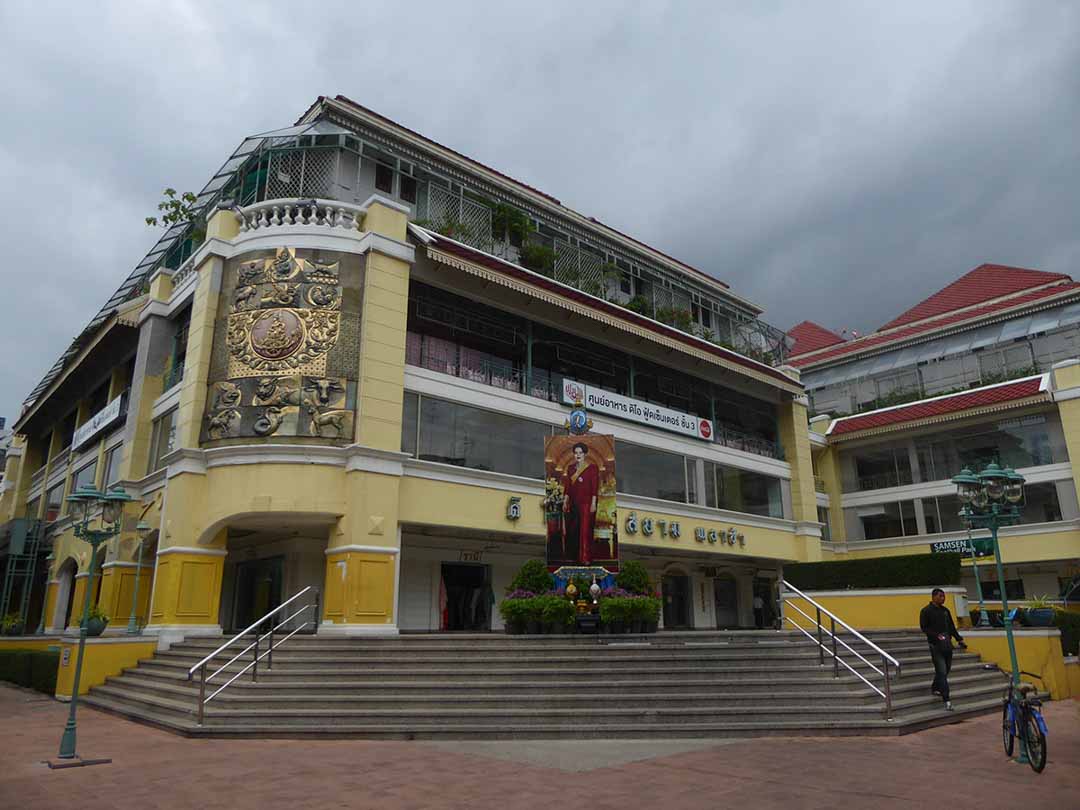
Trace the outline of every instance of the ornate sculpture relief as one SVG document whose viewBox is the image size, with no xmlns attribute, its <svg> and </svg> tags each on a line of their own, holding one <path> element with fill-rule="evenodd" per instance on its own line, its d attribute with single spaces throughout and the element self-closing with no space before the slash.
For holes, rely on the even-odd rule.
<svg viewBox="0 0 1080 810">
<path fill-rule="evenodd" d="M 296 250 L 282 248 L 272 257 L 243 262 L 237 267 L 236 285 L 229 303 L 224 339 L 227 352 L 227 379 L 213 383 L 203 440 L 243 437 L 306 436 L 348 441 L 352 438 L 356 391 L 356 381 L 327 375 L 327 357 L 335 348 L 340 334 L 342 294 L 339 263 L 312 260 L 296 256 Z"/>
</svg>

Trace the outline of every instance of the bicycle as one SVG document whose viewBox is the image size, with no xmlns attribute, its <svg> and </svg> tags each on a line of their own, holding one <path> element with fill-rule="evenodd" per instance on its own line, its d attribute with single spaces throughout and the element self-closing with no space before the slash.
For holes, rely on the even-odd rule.
<svg viewBox="0 0 1080 810">
<path fill-rule="evenodd" d="M 1025 755 L 1029 765 L 1036 773 L 1040 773 L 1045 767 L 1047 759 L 1047 749 L 1046 738 L 1048 730 L 1040 708 L 1042 702 L 1037 696 L 1037 689 L 1033 684 L 1025 683 L 1015 684 L 1008 673 L 1002 672 L 1009 680 L 1009 684 L 1004 694 L 1003 702 L 1002 725 L 1003 742 L 1006 756 L 1013 757 L 1016 736 L 1021 738 L 1021 751 L 1020 762 L 1024 761 Z M 1042 676 L 1022 670 L 1019 674 L 1042 680 Z"/>
</svg>

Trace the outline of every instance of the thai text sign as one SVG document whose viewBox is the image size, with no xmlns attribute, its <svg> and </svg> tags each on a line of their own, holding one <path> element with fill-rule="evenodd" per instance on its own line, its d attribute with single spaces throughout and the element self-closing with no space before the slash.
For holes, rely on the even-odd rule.
<svg viewBox="0 0 1080 810">
<path fill-rule="evenodd" d="M 110 402 L 74 432 L 72 447 L 76 450 L 87 442 L 118 419 L 121 414 L 122 396 L 118 396 Z"/>
<path fill-rule="evenodd" d="M 710 420 L 670 409 L 583 384 L 569 379 L 563 379 L 563 403 L 572 404 L 579 399 L 588 411 L 595 411 L 658 428 L 709 441 L 713 438 L 713 426 Z"/>
<path fill-rule="evenodd" d="M 987 538 L 975 539 L 961 538 L 959 539 L 934 542 L 930 544 L 931 553 L 939 553 L 958 552 L 970 557 L 974 551 L 975 557 L 989 556 L 993 555 L 993 549 L 992 540 Z"/>
</svg>

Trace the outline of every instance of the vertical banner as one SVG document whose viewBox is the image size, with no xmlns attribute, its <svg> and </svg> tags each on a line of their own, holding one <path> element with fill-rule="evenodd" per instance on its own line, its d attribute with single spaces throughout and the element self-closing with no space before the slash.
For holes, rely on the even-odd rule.
<svg viewBox="0 0 1080 810">
<path fill-rule="evenodd" d="M 547 565 L 552 572 L 564 567 L 599 567 L 615 574 L 619 569 L 616 509 L 615 443 L 613 435 L 577 435 L 551 436 L 545 440 L 545 461 L 546 495 L 544 503 L 547 525 Z"/>
</svg>

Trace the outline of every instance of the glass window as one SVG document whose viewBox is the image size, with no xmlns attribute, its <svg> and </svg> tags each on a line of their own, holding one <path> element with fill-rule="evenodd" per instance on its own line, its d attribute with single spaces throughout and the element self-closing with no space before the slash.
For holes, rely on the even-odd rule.
<svg viewBox="0 0 1080 810">
<path fill-rule="evenodd" d="M 400 197 L 407 202 L 415 204 L 417 200 L 417 181 L 412 177 L 403 174 L 400 178 Z"/>
<path fill-rule="evenodd" d="M 37 519 L 40 506 L 41 498 L 38 497 L 28 502 L 26 506 L 25 517 L 32 519 Z"/>
<path fill-rule="evenodd" d="M 63 501 L 64 487 L 64 483 L 59 483 L 46 492 L 46 499 L 45 514 L 44 518 L 46 522 L 51 522 L 57 520 L 65 510 Z"/>
<path fill-rule="evenodd" d="M 420 432 L 418 454 L 421 459 L 476 469 L 487 470 L 538 479 L 544 478 L 543 446 L 545 437 L 551 434 L 548 425 L 432 398 L 424 397 L 420 404 Z"/>
<path fill-rule="evenodd" d="M 863 448 L 853 451 L 855 481 L 845 481 L 845 491 L 878 489 L 905 485 L 913 482 L 908 451 L 906 444 L 896 444 Z"/>
<path fill-rule="evenodd" d="M 990 574 L 982 581 L 981 586 L 984 598 L 992 601 L 1001 599 L 1001 595 L 999 583 L 996 575 Z M 1007 598 L 1016 600 L 1025 598 L 1025 594 L 1022 579 L 1006 579 L 1005 584 Z"/>
<path fill-rule="evenodd" d="M 686 465 L 687 497 L 687 503 L 698 503 L 697 488 L 697 463 L 694 459 L 686 458 Z"/>
<path fill-rule="evenodd" d="M 764 516 L 784 517 L 780 480 L 767 475 L 714 464 L 706 463 L 706 505 L 712 505 L 720 508 Z"/>
<path fill-rule="evenodd" d="M 1020 522 L 1024 524 L 1060 521 L 1062 517 L 1058 499 L 1056 485 L 1052 482 L 1024 485 L 1024 502 L 1022 508 L 1022 517 Z"/>
<path fill-rule="evenodd" d="M 817 508 L 818 522 L 822 524 L 822 542 L 831 542 L 831 534 L 829 518 L 829 509 L 825 507 L 819 506 Z"/>
<path fill-rule="evenodd" d="M 401 451 L 415 458 L 417 450 L 417 431 L 418 395 L 410 392 L 405 392 L 404 396 L 402 426 Z"/>
<path fill-rule="evenodd" d="M 392 193 L 393 189 L 393 169 L 381 163 L 376 163 L 375 172 L 375 185 L 377 190 L 387 193 Z"/>
<path fill-rule="evenodd" d="M 87 486 L 94 487 L 96 482 L 97 461 L 95 460 L 84 466 L 75 473 L 72 483 L 72 493 L 76 492 L 80 487 Z"/>
<path fill-rule="evenodd" d="M 119 480 L 120 472 L 120 462 L 122 458 L 122 445 L 118 445 L 107 451 L 105 458 L 104 475 L 102 479 L 103 488 L 107 488 Z"/>
<path fill-rule="evenodd" d="M 150 455 L 147 473 L 151 473 L 163 467 L 162 459 L 174 449 L 176 424 L 175 426 L 176 409 L 175 408 L 153 421 Z"/>
<path fill-rule="evenodd" d="M 623 442 L 618 442 L 616 448 L 617 490 L 623 493 L 686 503 L 686 468 L 683 456 Z"/>
</svg>

